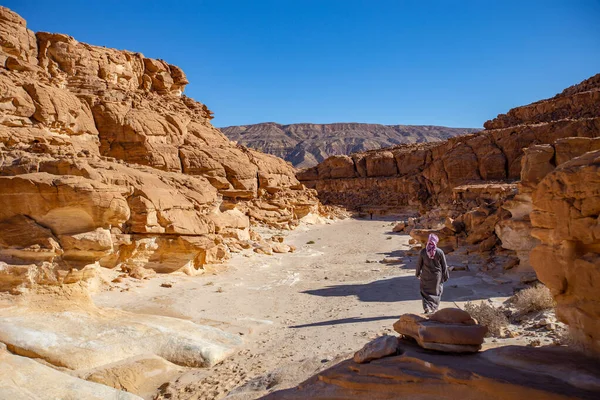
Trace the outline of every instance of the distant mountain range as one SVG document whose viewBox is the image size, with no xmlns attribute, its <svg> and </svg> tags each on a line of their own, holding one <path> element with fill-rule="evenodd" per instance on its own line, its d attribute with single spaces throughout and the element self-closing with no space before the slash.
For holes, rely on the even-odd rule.
<svg viewBox="0 0 600 400">
<path fill-rule="evenodd" d="M 387 125 L 360 123 L 345 123 L 317 124 L 305 123 L 282 125 L 272 122 L 251 125 L 235 126 L 221 128 L 222 132 L 231 139 L 247 147 L 280 157 L 290 162 L 298 168 L 310 167 L 315 165 L 332 155 L 347 154 L 408 143 L 443 141 L 449 138 L 479 131 L 483 129 L 463 128 L 452 128 L 439 126 L 397 125 Z"/>
</svg>

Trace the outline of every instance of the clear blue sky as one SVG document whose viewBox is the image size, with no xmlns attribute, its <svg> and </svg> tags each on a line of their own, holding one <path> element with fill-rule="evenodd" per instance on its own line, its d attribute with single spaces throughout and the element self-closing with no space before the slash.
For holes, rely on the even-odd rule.
<svg viewBox="0 0 600 400">
<path fill-rule="evenodd" d="M 67 33 L 82 42 L 141 52 L 148 57 L 161 58 L 184 69 L 190 81 L 185 93 L 208 106 L 215 114 L 214 126 L 248 124 L 269 121 L 284 123 L 307 122 L 365 122 L 389 124 L 427 124 L 478 128 L 487 120 L 513 107 L 552 96 L 564 88 L 600 72 L 600 0 L 441 1 L 262 0 L 160 1 L 54 1 L 10 0 L 1 3 L 21 14 L 32 30 Z"/>
</svg>

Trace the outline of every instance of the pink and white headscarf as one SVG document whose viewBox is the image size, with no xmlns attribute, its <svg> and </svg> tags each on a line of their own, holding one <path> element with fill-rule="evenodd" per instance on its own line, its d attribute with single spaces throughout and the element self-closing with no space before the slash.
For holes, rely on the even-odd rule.
<svg viewBox="0 0 600 400">
<path fill-rule="evenodd" d="M 439 241 L 439 239 L 437 235 L 433 234 L 429 234 L 429 235 L 426 247 L 426 251 L 429 258 L 432 259 L 435 257 L 437 247 L 436 246 Z"/>
</svg>

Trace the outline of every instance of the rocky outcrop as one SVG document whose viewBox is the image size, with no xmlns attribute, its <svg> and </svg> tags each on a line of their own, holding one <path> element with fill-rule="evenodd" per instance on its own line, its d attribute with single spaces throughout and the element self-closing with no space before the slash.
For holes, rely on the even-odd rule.
<svg viewBox="0 0 600 400">
<path fill-rule="evenodd" d="M 125 271 L 147 271 L 196 273 L 205 265 L 226 260 L 229 250 L 249 246 L 251 224 L 259 224 L 284 229 L 294 228 L 304 216 L 327 212 L 320 205 L 313 190 L 306 190 L 296 178 L 293 167 L 280 159 L 236 145 L 210 124 L 212 114 L 206 106 L 181 94 L 188 80 L 180 68 L 138 53 L 88 45 L 66 35 L 30 31 L 21 17 L 6 8 L 0 8 L 0 153 L 0 258 L 11 271 L 22 270 L 16 266 L 37 264 L 60 282 L 65 272 L 98 262 L 103 267 L 119 267 Z M 18 279 L 2 285 L 11 288 Z"/>
<path fill-rule="evenodd" d="M 497 400 L 542 398 L 547 399 L 596 399 L 600 391 L 600 370 L 596 361 L 558 347 L 537 348 L 518 346 L 507 346 L 469 355 L 450 355 L 425 350 L 405 340 L 401 340 L 397 350 L 399 354 L 362 364 L 349 359 L 321 372 L 294 388 L 278 391 L 268 395 L 264 399 L 361 399 L 365 398 L 382 399 L 414 398 L 423 399 L 488 399 Z"/>
<path fill-rule="evenodd" d="M 239 336 L 227 333 L 215 328 L 200 325 L 181 319 L 152 315 L 136 314 L 117 310 L 96 308 L 86 296 L 70 292 L 62 301 L 51 295 L 42 296 L 28 303 L 28 297 L 22 298 L 17 307 L 0 309 L 0 340 L 14 354 L 42 359 L 52 365 L 73 370 L 88 370 L 146 354 L 153 354 L 180 366 L 197 367 L 211 366 L 221 361 L 233 352 L 241 343 Z M 36 304 L 45 300 L 47 304 Z"/>
<path fill-rule="evenodd" d="M 542 243 L 531 251 L 531 262 L 540 280 L 549 287 L 557 304 L 556 311 L 558 318 L 569 325 L 574 338 L 591 350 L 600 355 L 600 311 L 597 287 L 600 278 L 600 150 L 595 150 L 562 164 L 543 178 L 533 192 L 531 217 L 532 235 Z M 557 152 L 564 146 L 563 142 L 556 147 Z M 581 150 L 587 150 L 587 146 Z"/>
<path fill-rule="evenodd" d="M 429 316 L 425 316 L 413 314 L 404 314 L 400 318 L 394 325 L 394 330 L 400 334 L 415 340 L 421 348 L 451 353 L 463 353 L 476 352 L 480 350 L 486 334 L 488 330 L 485 326 L 480 325 L 466 312 L 459 309 L 446 308 L 438 311 Z"/>
<path fill-rule="evenodd" d="M 533 145 L 525 149 L 522 162 L 521 180 L 517 186 L 518 194 L 502 204 L 502 208 L 510 212 L 511 217 L 500 221 L 495 227 L 495 233 L 501 241 L 503 248 L 515 251 L 522 265 L 529 265 L 530 252 L 541 242 L 533 235 L 531 217 L 533 209 L 532 195 L 541 181 L 558 166 L 570 160 L 581 156 L 590 151 L 600 149 L 600 137 L 594 138 L 568 138 L 558 139 L 552 144 Z"/>
<path fill-rule="evenodd" d="M 269 122 L 254 125 L 225 127 L 220 129 L 226 136 L 242 145 L 283 158 L 299 168 L 311 167 L 334 155 L 345 155 L 407 143 L 435 142 L 477 131 L 477 129 L 463 128 L 452 128 L 436 126 L 389 125 L 367 124 L 363 123 L 301 124 L 280 125 L 276 123 Z"/>
<path fill-rule="evenodd" d="M 561 399 L 579 398 L 584 399 L 595 399 L 600 392 L 600 369 L 595 359 L 571 351 L 565 347 L 551 346 L 540 348 L 517 346 L 495 347 L 479 352 L 488 328 L 479 324 L 466 312 L 457 308 L 444 308 L 430 315 L 403 314 L 394 324 L 394 330 L 403 336 L 399 337 L 383 335 L 368 343 L 351 358 L 321 372 L 294 388 L 278 391 L 268 395 L 264 399 L 329 399 L 333 398 L 354 399 L 369 398 L 382 399 L 415 398 L 423 399 L 454 398 L 526 399 L 530 398 Z"/>
<path fill-rule="evenodd" d="M 445 142 L 421 144 L 409 144 L 378 150 L 357 153 L 341 158 L 335 156 L 325 160 L 316 167 L 303 170 L 297 174 L 298 179 L 309 187 L 316 188 L 322 201 L 355 209 L 362 207 L 384 207 L 389 209 L 424 205 L 429 208 L 450 203 L 452 199 L 452 192 L 457 186 L 493 181 L 513 181 L 521 178 L 521 163 L 524 156 L 523 149 L 534 145 L 559 143 L 562 138 L 580 138 L 577 147 L 586 146 L 591 150 L 598 144 L 593 139 L 598 137 L 600 129 L 600 79 L 597 75 L 552 98 L 514 109 L 485 124 L 486 129 L 478 133 L 449 139 Z M 574 156 L 566 145 L 562 145 L 561 154 L 567 159 Z"/>
<path fill-rule="evenodd" d="M 7 399 L 55 399 L 60 398 L 64 399 L 73 398 L 89 400 L 119 399 L 128 400 L 141 400 L 142 397 L 104 385 L 77 378 L 31 359 L 12 354 L 5 349 L 0 348 L 0 398 Z M 62 385 L 56 385 L 59 381 Z"/>
<path fill-rule="evenodd" d="M 70 279 L 63 279 L 60 286 L 39 285 L 35 290 L 22 288 L 19 296 L 3 297 L 0 305 L 0 398 L 78 398 L 85 399 L 108 398 L 139 399 L 153 396 L 157 388 L 181 373 L 187 368 L 210 367 L 232 354 L 242 341 L 239 335 L 228 333 L 216 328 L 177 318 L 95 307 L 89 294 L 90 289 L 101 285 L 103 280 L 98 267 L 93 271 L 87 270 L 87 277 L 74 276 Z M 124 394 L 118 390 L 124 390 L 133 394 Z M 13 397 L 3 395 L 14 392 Z"/>
</svg>

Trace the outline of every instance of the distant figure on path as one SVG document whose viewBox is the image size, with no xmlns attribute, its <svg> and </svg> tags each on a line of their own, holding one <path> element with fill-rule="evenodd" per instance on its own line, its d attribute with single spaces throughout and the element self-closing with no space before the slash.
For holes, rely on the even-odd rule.
<svg viewBox="0 0 600 400">
<path fill-rule="evenodd" d="M 434 234 L 430 234 L 426 246 L 419 254 L 416 271 L 416 276 L 420 281 L 420 292 L 422 297 L 423 307 L 426 314 L 434 312 L 438 309 L 443 290 L 443 283 L 449 279 L 449 273 L 445 257 L 444 252 L 436 246 L 440 239 Z"/>
</svg>

